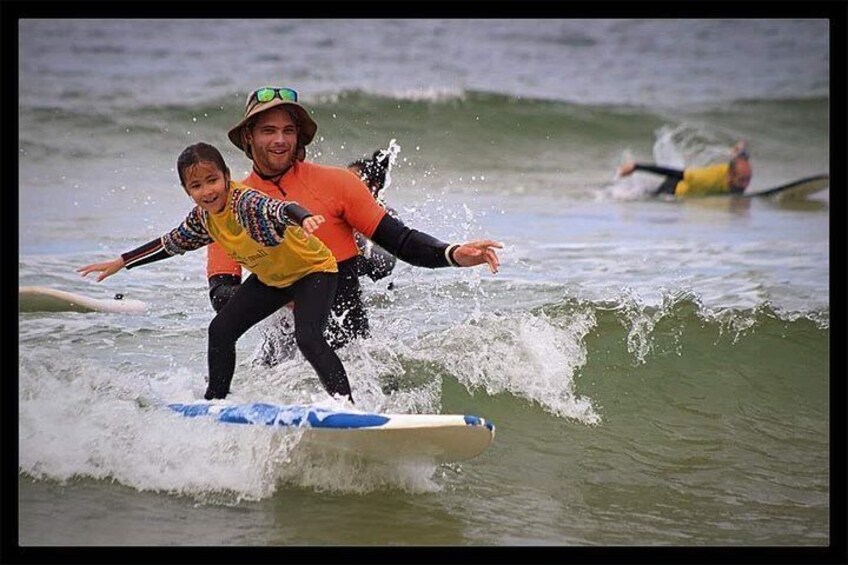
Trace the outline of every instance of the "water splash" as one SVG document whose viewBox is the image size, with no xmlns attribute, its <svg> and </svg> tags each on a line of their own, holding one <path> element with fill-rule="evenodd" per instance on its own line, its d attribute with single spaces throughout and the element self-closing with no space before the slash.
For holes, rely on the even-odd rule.
<svg viewBox="0 0 848 565">
<path fill-rule="evenodd" d="M 679 169 L 691 166 L 704 166 L 721 162 L 726 162 L 730 156 L 730 147 L 737 141 L 716 132 L 715 128 L 704 124 L 689 122 L 684 122 L 676 125 L 664 125 L 655 132 L 656 139 L 653 149 L 654 160 L 659 165 Z"/>
<path fill-rule="evenodd" d="M 392 182 L 391 172 L 396 163 L 398 156 L 400 153 L 401 149 L 400 145 L 396 143 L 396 139 L 392 137 L 386 149 L 381 149 L 380 151 L 378 160 L 381 160 L 388 155 L 389 159 L 383 188 L 380 192 L 380 196 L 381 202 L 384 197 L 385 191 L 391 184 Z"/>
<path fill-rule="evenodd" d="M 580 396 L 576 391 L 575 377 L 579 368 L 586 364 L 587 357 L 583 339 L 596 323 L 592 310 L 585 310 L 558 322 L 551 320 L 544 313 L 532 314 L 527 313 L 506 315 L 480 314 L 443 332 L 429 336 L 423 340 L 425 358 L 442 365 L 470 390 L 483 388 L 489 396 L 505 392 L 537 403 L 550 413 L 591 425 L 599 424 L 601 419 L 589 398 Z"/>
</svg>

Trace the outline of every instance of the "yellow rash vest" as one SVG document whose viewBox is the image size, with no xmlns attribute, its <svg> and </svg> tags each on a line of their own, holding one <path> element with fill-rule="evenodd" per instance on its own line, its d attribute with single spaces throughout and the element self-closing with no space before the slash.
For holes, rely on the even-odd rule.
<svg viewBox="0 0 848 565">
<path fill-rule="evenodd" d="M 198 206 L 193 208 L 181 225 L 153 241 L 122 255 L 127 269 L 175 255 L 198 249 L 214 242 L 219 243 L 234 260 L 257 275 L 260 281 L 268 286 L 285 287 L 314 272 L 338 272 L 336 260 L 326 245 L 314 235 L 310 236 L 287 216 L 286 208 L 294 203 L 271 198 L 246 186 L 231 182 L 227 204 L 220 213 L 210 213 Z"/>
<path fill-rule="evenodd" d="M 699 196 L 718 193 L 727 193 L 730 189 L 728 179 L 729 163 L 723 163 L 705 167 L 698 167 L 686 168 L 684 171 L 683 180 L 679 181 L 675 188 L 674 196 Z"/>
</svg>

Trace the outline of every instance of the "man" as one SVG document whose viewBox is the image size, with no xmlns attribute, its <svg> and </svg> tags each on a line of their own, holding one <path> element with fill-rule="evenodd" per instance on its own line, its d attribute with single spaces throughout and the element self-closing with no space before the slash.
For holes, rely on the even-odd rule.
<svg viewBox="0 0 848 565">
<path fill-rule="evenodd" d="M 666 180 L 654 191 L 652 195 L 669 194 L 679 197 L 696 196 L 725 193 L 742 194 L 749 184 L 752 176 L 752 170 L 747 149 L 744 141 L 740 141 L 733 147 L 730 162 L 703 167 L 692 167 L 680 170 L 652 165 L 629 162 L 621 166 L 618 171 L 620 176 L 628 176 L 635 171 L 645 171 L 667 176 Z"/>
<path fill-rule="evenodd" d="M 314 234 L 327 245 L 337 260 L 339 270 L 337 290 L 328 331 L 330 344 L 335 348 L 343 346 L 353 338 L 368 336 L 368 320 L 362 299 L 357 270 L 359 252 L 353 233 L 357 231 L 402 260 L 416 266 L 435 268 L 451 266 L 466 267 L 487 264 L 493 273 L 497 273 L 499 260 L 494 249 L 503 245 L 489 239 L 449 245 L 425 233 L 409 228 L 379 205 L 359 177 L 345 168 L 318 165 L 305 160 L 305 149 L 314 138 L 318 126 L 298 102 L 296 91 L 287 88 L 265 87 L 252 92 L 247 98 L 244 116 L 228 133 L 229 138 L 253 163 L 253 171 L 242 183 L 273 197 L 297 202 L 314 214 L 325 216 L 325 222 Z M 212 305 L 218 311 L 238 289 L 241 279 L 241 268 L 217 245 L 209 246 L 207 267 Z"/>
</svg>

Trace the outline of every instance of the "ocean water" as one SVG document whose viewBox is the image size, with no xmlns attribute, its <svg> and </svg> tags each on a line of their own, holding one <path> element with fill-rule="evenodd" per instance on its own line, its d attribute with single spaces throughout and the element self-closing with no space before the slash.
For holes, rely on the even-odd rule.
<svg viewBox="0 0 848 565">
<path fill-rule="evenodd" d="M 616 166 L 630 158 L 676 166 L 705 164 L 725 158 L 736 139 L 748 141 L 753 165 L 752 192 L 830 170 L 830 29 L 826 20 L 30 20 L 19 24 L 19 282 L 107 297 L 119 292 L 152 304 L 148 314 L 19 313 L 18 322 L 18 543 L 23 546 L 546 546 L 827 547 L 831 540 L 830 209 L 829 189 L 798 202 L 658 201 L 643 197 L 661 179 L 645 174 L 616 179 Z M 503 242 L 501 273 L 477 269 L 420 269 L 400 262 L 390 281 L 363 282 L 374 335 L 340 351 L 362 410 L 476 414 L 496 423 L 493 446 L 473 460 L 447 465 L 371 466 L 350 460 L 301 456 L 296 439 L 263 429 L 180 420 L 161 405 L 200 398 L 204 389 L 206 328 L 211 318 L 203 251 L 118 274 L 98 285 L 73 269 L 132 249 L 177 225 L 191 208 L 174 172 L 177 154 L 201 139 L 220 147 L 237 179 L 251 166 L 226 139 L 249 91 L 266 83 L 295 87 L 320 127 L 308 159 L 339 166 L 393 143 L 401 147 L 385 197 L 408 224 L 449 242 L 489 237 Z M 263 334 L 255 327 L 240 340 L 233 390 L 241 401 L 328 402 L 313 372 L 300 356 L 271 370 L 254 364 Z M 386 378 L 397 380 L 400 389 L 384 393 Z M 746 68 L 730 73 L 744 53 Z"/>
</svg>

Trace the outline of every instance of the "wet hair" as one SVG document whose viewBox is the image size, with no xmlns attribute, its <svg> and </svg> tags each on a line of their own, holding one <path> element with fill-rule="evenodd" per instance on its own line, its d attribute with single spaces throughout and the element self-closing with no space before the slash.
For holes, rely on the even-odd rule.
<svg viewBox="0 0 848 565">
<path fill-rule="evenodd" d="M 229 178 L 230 172 L 221 154 L 218 149 L 211 145 L 203 142 L 200 142 L 189 146 L 180 154 L 177 160 L 177 170 L 180 180 L 182 186 L 185 187 L 185 173 L 188 168 L 202 162 L 209 162 L 214 164 Z"/>
<path fill-rule="evenodd" d="M 352 162 L 348 164 L 348 168 L 357 168 L 360 172 L 360 176 L 375 197 L 378 197 L 380 192 L 384 189 L 390 162 L 390 152 L 385 150 L 379 149 L 374 152 L 370 158 L 363 158 Z"/>
<path fill-rule="evenodd" d="M 290 116 L 298 132 L 297 136 L 296 159 L 303 162 L 306 156 L 306 149 L 302 139 L 299 117 L 296 111 L 287 107 L 282 107 Z M 244 150 L 245 155 L 252 161 L 253 159 L 251 146 L 247 139 L 246 133 L 254 128 L 259 119 L 260 112 L 248 120 L 242 127 L 240 133 L 242 137 Z"/>
</svg>

